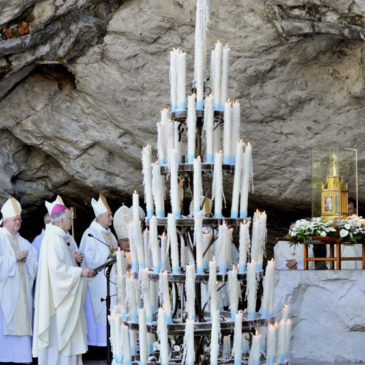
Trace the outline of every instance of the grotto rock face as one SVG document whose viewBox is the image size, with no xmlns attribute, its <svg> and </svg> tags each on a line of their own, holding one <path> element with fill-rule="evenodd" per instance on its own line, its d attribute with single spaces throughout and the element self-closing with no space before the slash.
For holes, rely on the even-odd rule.
<svg viewBox="0 0 365 365">
<path fill-rule="evenodd" d="M 192 80 L 195 0 L 139 0 L 99 2 L 95 0 L 0 1 L 0 127 L 5 139 L 17 142 L 2 144 L 2 159 L 14 160 L 18 146 L 32 151 L 26 161 L 27 170 L 14 176 L 14 168 L 5 168 L 2 174 L 1 197 L 13 193 L 21 197 L 26 187 L 25 204 L 40 202 L 58 192 L 63 192 L 81 206 L 100 190 L 117 203 L 127 199 L 135 187 L 142 192 L 140 150 L 146 142 L 156 146 L 156 125 L 161 107 L 169 105 L 169 49 L 178 47 L 188 52 L 188 85 Z M 230 44 L 232 51 L 229 96 L 241 102 L 242 136 L 254 146 L 255 192 L 251 200 L 251 207 L 269 208 L 275 217 L 287 216 L 289 221 L 301 214 L 310 214 L 311 190 L 311 148 L 338 144 L 359 149 L 360 199 L 365 187 L 362 177 L 365 171 L 363 115 L 365 116 L 364 57 L 365 8 L 362 1 L 226 0 L 212 0 L 210 29 L 208 37 L 210 50 L 218 38 Z M 39 171 L 40 167 L 50 176 L 40 176 L 30 171 Z M 28 174 L 34 180 L 30 185 Z"/>
</svg>

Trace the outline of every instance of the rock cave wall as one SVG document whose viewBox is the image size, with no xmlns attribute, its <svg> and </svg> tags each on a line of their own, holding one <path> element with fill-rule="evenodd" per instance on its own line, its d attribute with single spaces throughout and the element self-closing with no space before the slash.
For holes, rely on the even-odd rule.
<svg viewBox="0 0 365 365">
<path fill-rule="evenodd" d="M 192 76 L 195 10 L 195 0 L 139 0 L 99 2 L 95 0 L 16 0 L 12 1 L 0 0 L 0 130 L 2 171 L 0 177 L 0 202 L 12 194 L 21 200 L 26 217 L 42 216 L 44 200 L 61 193 L 67 203 L 79 209 L 80 228 L 91 218 L 90 198 L 103 191 L 116 209 L 123 202 L 129 203 L 133 189 L 143 192 L 140 157 L 141 147 L 147 143 L 156 146 L 156 127 L 160 109 L 169 104 L 169 49 L 179 47 L 188 52 L 188 85 Z M 311 149 L 317 147 L 339 146 L 357 148 L 359 152 L 360 213 L 365 200 L 365 141 L 364 115 L 365 110 L 364 71 L 365 8 L 363 1 L 331 0 L 212 0 L 210 29 L 208 37 L 210 50 L 217 39 L 230 44 L 232 51 L 229 97 L 241 101 L 242 136 L 253 143 L 255 190 L 250 201 L 250 209 L 266 209 L 269 214 L 269 232 L 271 240 L 287 231 L 289 223 L 300 217 L 310 216 L 311 198 Z M 36 234 L 33 223 L 26 228 L 29 237 Z"/>
</svg>

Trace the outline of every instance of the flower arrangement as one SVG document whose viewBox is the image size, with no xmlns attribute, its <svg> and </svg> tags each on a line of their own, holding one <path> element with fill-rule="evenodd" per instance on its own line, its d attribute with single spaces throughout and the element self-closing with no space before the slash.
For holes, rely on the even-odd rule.
<svg viewBox="0 0 365 365">
<path fill-rule="evenodd" d="M 353 215 L 342 221 L 337 223 L 339 230 L 339 235 L 341 240 L 348 241 L 355 243 L 365 240 L 365 220 L 361 217 Z"/>
<path fill-rule="evenodd" d="M 291 238 L 295 238 L 298 242 L 302 242 L 308 239 L 313 236 L 327 237 L 330 236 L 336 236 L 337 231 L 334 227 L 332 222 L 325 222 L 319 217 L 315 217 L 311 219 L 301 219 L 297 221 L 290 227 L 288 236 Z"/>
<path fill-rule="evenodd" d="M 315 217 L 311 219 L 301 219 L 292 224 L 289 230 L 288 237 L 294 239 L 298 242 L 302 242 L 314 236 L 319 237 L 337 237 L 342 241 L 357 243 L 365 240 L 365 219 L 354 215 L 345 219 L 335 223 L 331 221 L 329 222 L 325 222 L 319 217 Z"/>
</svg>

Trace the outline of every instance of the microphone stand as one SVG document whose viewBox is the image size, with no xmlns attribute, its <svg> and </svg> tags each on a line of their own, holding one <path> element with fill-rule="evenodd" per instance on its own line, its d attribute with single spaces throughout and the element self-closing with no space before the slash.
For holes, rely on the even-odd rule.
<svg viewBox="0 0 365 365">
<path fill-rule="evenodd" d="M 105 301 L 106 303 L 106 319 L 107 339 L 107 365 L 111 365 L 112 361 L 111 360 L 111 352 L 110 331 L 110 325 L 108 319 L 108 314 L 110 311 L 111 302 L 110 287 L 110 278 L 111 272 L 113 265 L 116 261 L 116 257 L 114 257 L 107 261 L 103 264 L 94 269 L 97 273 L 105 268 L 106 268 L 106 272 L 105 274 L 107 281 L 107 291 L 106 298 L 101 298 L 101 301 Z"/>
</svg>

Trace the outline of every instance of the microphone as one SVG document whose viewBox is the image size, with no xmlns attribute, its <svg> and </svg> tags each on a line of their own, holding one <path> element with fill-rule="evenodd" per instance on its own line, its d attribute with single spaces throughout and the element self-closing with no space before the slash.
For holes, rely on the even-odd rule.
<svg viewBox="0 0 365 365">
<path fill-rule="evenodd" d="M 106 246 L 110 249 L 110 246 L 108 245 L 104 242 L 93 235 L 94 234 L 88 233 L 88 236 L 93 238 L 100 242 L 101 243 Z"/>
</svg>

